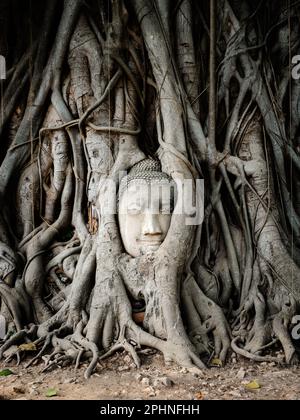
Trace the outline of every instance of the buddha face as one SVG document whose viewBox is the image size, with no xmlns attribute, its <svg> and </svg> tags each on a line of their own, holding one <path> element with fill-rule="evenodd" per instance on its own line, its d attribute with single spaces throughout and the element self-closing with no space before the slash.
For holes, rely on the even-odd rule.
<svg viewBox="0 0 300 420">
<path fill-rule="evenodd" d="M 155 180 L 144 182 L 138 181 L 131 181 L 128 186 L 122 194 L 119 203 L 119 223 L 121 236 L 126 252 L 131 256 L 136 257 L 151 252 L 157 251 L 164 240 L 167 234 L 171 221 L 173 188 L 173 184 L 167 180 L 158 182 Z"/>
</svg>

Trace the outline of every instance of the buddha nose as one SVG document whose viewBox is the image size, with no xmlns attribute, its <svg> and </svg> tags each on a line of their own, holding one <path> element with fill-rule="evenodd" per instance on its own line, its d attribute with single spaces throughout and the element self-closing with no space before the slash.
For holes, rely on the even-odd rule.
<svg viewBox="0 0 300 420">
<path fill-rule="evenodd" d="M 150 212 L 146 212 L 144 215 L 142 230 L 142 234 L 145 235 L 159 235 L 162 233 L 161 228 L 157 214 L 154 214 Z"/>
</svg>

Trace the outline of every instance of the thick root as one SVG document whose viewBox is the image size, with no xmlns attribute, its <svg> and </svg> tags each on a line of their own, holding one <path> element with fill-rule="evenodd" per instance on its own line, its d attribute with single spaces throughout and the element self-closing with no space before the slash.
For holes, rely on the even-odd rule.
<svg viewBox="0 0 300 420">
<path fill-rule="evenodd" d="M 221 308 L 205 295 L 201 290 L 193 277 L 189 277 L 183 284 L 182 294 L 184 306 L 184 311 L 186 315 L 190 336 L 195 346 L 199 346 L 199 350 L 209 350 L 209 339 L 208 334 L 211 333 L 214 343 L 214 354 L 223 362 L 225 362 L 227 353 L 230 348 L 230 340 L 231 332 L 227 321 Z"/>
</svg>

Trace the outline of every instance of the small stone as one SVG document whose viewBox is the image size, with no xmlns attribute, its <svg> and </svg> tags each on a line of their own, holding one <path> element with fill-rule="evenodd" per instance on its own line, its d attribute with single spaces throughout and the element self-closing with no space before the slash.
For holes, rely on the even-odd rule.
<svg viewBox="0 0 300 420">
<path fill-rule="evenodd" d="M 180 373 L 185 373 L 183 374 L 188 373 L 188 369 L 186 368 L 181 368 L 180 371 Z"/>
<path fill-rule="evenodd" d="M 237 359 L 236 358 L 232 358 L 232 363 L 235 364 L 237 363 Z"/>
<path fill-rule="evenodd" d="M 130 369 L 129 368 L 128 366 L 119 366 L 117 370 L 120 372 L 126 371 Z"/>
<path fill-rule="evenodd" d="M 235 397 L 241 397 L 241 395 L 238 391 L 232 390 L 234 391 L 229 391 L 228 394 Z"/>
<path fill-rule="evenodd" d="M 169 377 L 164 377 L 160 379 L 161 383 L 166 387 L 172 387 L 174 383 Z"/>
<path fill-rule="evenodd" d="M 147 387 L 146 389 L 145 387 L 145 392 L 147 393 L 149 397 L 153 397 L 156 396 L 155 390 L 151 387 Z"/>
<path fill-rule="evenodd" d="M 29 382 L 28 385 L 30 386 L 39 385 L 43 383 L 43 381 L 41 380 L 35 380 L 37 381 Z"/>
<path fill-rule="evenodd" d="M 135 375 L 135 379 L 138 381 L 141 381 L 143 377 L 140 373 L 138 373 Z"/>
<path fill-rule="evenodd" d="M 267 365 L 270 367 L 275 367 L 276 365 L 276 363 L 275 362 L 271 362 Z"/>
<path fill-rule="evenodd" d="M 127 354 L 124 358 L 124 362 L 128 364 L 130 364 L 132 360 L 130 356 L 128 355 Z"/>
<path fill-rule="evenodd" d="M 143 379 L 142 377 L 141 383 L 146 386 L 149 386 L 150 385 L 150 381 L 149 378 L 145 377 Z"/>
<path fill-rule="evenodd" d="M 155 378 L 153 382 L 153 386 L 156 387 L 161 387 L 163 385 L 161 379 L 162 378 Z"/>
<path fill-rule="evenodd" d="M 31 388 L 29 391 L 29 394 L 32 395 L 36 396 L 40 395 L 39 391 L 36 389 Z"/>
<path fill-rule="evenodd" d="M 240 380 L 243 380 L 245 376 L 245 372 L 243 368 L 240 368 L 237 374 L 237 378 Z"/>
<path fill-rule="evenodd" d="M 130 369 L 135 369 L 136 367 L 135 363 L 132 363 L 129 365 Z"/>
<path fill-rule="evenodd" d="M 63 383 L 64 384 L 68 384 L 75 383 L 76 382 L 76 378 L 68 378 L 64 380 Z"/>
<path fill-rule="evenodd" d="M 284 394 L 284 398 L 287 400 L 299 400 L 299 397 L 298 392 L 289 392 Z"/>
</svg>

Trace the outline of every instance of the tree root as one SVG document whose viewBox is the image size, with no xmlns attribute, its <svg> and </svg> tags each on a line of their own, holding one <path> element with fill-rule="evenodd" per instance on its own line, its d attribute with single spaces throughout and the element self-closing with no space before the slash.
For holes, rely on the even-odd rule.
<svg viewBox="0 0 300 420">
<path fill-rule="evenodd" d="M 1 346 L 0 351 L 0 360 L 3 358 L 4 352 L 10 348 L 11 347 L 17 344 L 21 344 L 24 340 L 29 339 L 35 334 L 36 334 L 37 328 L 35 325 L 32 325 L 29 330 L 24 329 L 18 332 L 11 337 Z"/>
<path fill-rule="evenodd" d="M 215 355 L 223 362 L 225 362 L 227 353 L 230 347 L 230 338 L 231 334 L 229 326 L 223 313 L 220 307 L 205 295 L 199 287 L 193 277 L 188 277 L 183 285 L 182 294 L 184 309 L 190 335 L 194 344 L 197 348 L 200 340 L 200 346 L 199 351 L 203 350 L 203 343 L 204 343 L 207 351 L 209 344 L 209 339 L 207 335 L 211 332 L 214 340 Z"/>
<path fill-rule="evenodd" d="M 139 349 L 140 347 L 139 345 L 133 346 L 125 336 L 126 327 L 124 326 L 123 326 L 117 343 L 114 344 L 111 349 L 110 349 L 103 355 L 98 360 L 102 360 L 110 356 L 117 351 L 123 349 L 129 353 L 132 357 L 135 364 L 137 368 L 140 368 L 140 359 L 137 353 L 136 348 Z"/>
<path fill-rule="evenodd" d="M 269 356 L 262 356 L 256 355 L 244 349 L 240 348 L 237 344 L 237 343 L 240 339 L 241 338 L 237 337 L 232 340 L 231 345 L 232 348 L 234 352 L 244 357 L 254 361 L 261 362 L 274 362 L 280 364 L 284 363 L 283 362 L 283 361 L 278 358 Z"/>
</svg>

